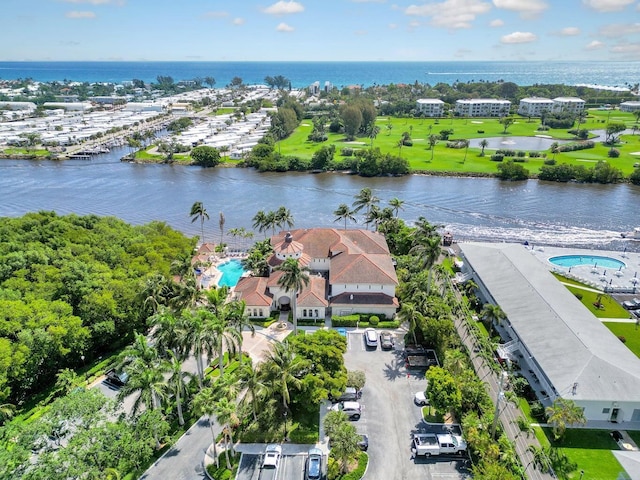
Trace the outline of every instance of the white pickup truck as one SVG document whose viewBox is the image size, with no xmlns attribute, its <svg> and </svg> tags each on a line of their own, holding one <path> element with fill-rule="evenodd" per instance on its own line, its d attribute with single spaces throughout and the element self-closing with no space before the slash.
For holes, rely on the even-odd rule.
<svg viewBox="0 0 640 480">
<path fill-rule="evenodd" d="M 270 444 L 266 446 L 258 480 L 275 480 L 282 453 L 282 446 L 275 444 Z"/>
<path fill-rule="evenodd" d="M 412 452 L 417 456 L 425 456 L 449 454 L 462 454 L 466 453 L 467 445 L 465 441 L 460 436 L 448 434 L 425 433 L 423 434 L 414 434 L 413 441 Z"/>
</svg>

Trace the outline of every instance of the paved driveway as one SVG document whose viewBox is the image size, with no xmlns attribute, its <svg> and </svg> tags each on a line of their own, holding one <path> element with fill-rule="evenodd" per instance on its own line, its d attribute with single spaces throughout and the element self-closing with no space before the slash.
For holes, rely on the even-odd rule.
<svg viewBox="0 0 640 480">
<path fill-rule="evenodd" d="M 470 478 L 464 469 L 464 460 L 457 457 L 445 458 L 446 457 L 412 459 L 410 448 L 412 432 L 423 430 L 425 426 L 421 417 L 421 409 L 413 403 L 413 394 L 426 388 L 426 381 L 423 371 L 408 371 L 405 366 L 402 350 L 402 333 L 397 333 L 395 347 L 390 351 L 366 349 L 361 332 L 348 332 L 347 337 L 348 346 L 345 361 L 348 370 L 363 370 L 366 374 L 366 382 L 361 400 L 363 414 L 360 420 L 353 423 L 359 433 L 366 433 L 369 437 L 369 467 L 364 480 L 413 479 L 449 479 L 454 480 Z"/>
</svg>

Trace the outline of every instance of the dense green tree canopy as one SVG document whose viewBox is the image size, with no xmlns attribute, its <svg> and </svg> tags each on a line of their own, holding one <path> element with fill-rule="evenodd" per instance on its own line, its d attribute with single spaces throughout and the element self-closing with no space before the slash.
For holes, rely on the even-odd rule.
<svg viewBox="0 0 640 480">
<path fill-rule="evenodd" d="M 52 383 L 58 370 L 78 365 L 82 355 L 88 360 L 132 338 L 132 333 L 145 327 L 148 310 L 141 295 L 143 284 L 155 274 L 170 278 L 170 261 L 192 250 L 193 242 L 159 221 L 137 228 L 113 217 L 83 216 L 59 216 L 52 212 L 29 213 L 21 218 L 0 218 L 0 367 L 0 395 L 0 402 L 6 398 L 15 401 Z"/>
</svg>

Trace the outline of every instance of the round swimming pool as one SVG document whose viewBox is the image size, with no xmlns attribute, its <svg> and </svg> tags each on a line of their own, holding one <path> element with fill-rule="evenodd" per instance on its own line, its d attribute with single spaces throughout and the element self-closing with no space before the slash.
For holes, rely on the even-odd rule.
<svg viewBox="0 0 640 480">
<path fill-rule="evenodd" d="M 238 282 L 240 278 L 244 272 L 244 270 L 240 261 L 236 259 L 234 259 L 219 265 L 216 267 L 222 274 L 219 282 L 219 286 L 223 286 L 234 287 Z"/>
<path fill-rule="evenodd" d="M 603 268 L 618 269 L 622 267 L 626 267 L 625 263 L 614 258 L 603 256 L 581 255 L 563 255 L 549 258 L 549 262 L 560 267 L 567 267 L 584 266 L 584 265 L 601 267 Z"/>
</svg>

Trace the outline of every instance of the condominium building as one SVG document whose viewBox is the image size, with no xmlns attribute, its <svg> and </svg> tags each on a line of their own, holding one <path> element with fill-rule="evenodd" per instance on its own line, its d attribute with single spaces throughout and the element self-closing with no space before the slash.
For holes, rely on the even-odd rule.
<svg viewBox="0 0 640 480">
<path fill-rule="evenodd" d="M 553 111 L 554 101 L 550 99 L 541 97 L 528 97 L 520 100 L 517 114 L 528 117 L 539 117 L 545 111 L 549 112 Z"/>
<path fill-rule="evenodd" d="M 576 114 L 580 113 L 584 111 L 586 102 L 580 98 L 574 97 L 558 97 L 553 99 L 553 111 L 559 113 L 563 112 L 566 113 Z"/>
<path fill-rule="evenodd" d="M 439 99 L 430 98 L 428 99 L 418 99 L 416 103 L 416 109 L 418 113 L 428 117 L 442 117 L 444 113 L 444 102 Z"/>
<path fill-rule="evenodd" d="M 511 102 L 507 100 L 495 99 L 465 99 L 456 101 L 455 112 L 458 116 L 469 117 L 495 117 L 508 115 L 511 107 Z"/>
<path fill-rule="evenodd" d="M 640 111 L 640 101 L 626 101 L 621 103 L 619 107 L 620 111 L 625 112 L 635 112 Z"/>
</svg>

